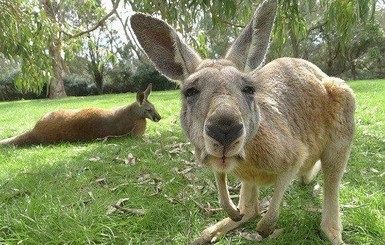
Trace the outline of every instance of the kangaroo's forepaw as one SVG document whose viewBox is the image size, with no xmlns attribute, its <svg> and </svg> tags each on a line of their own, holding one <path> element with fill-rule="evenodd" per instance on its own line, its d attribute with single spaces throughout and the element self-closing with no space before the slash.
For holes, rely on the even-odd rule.
<svg viewBox="0 0 385 245">
<path fill-rule="evenodd" d="M 219 239 L 222 234 L 219 232 L 213 232 L 208 229 L 204 231 L 203 231 L 200 237 L 199 237 L 193 241 L 190 245 L 204 245 L 216 243 Z"/>
<path fill-rule="evenodd" d="M 192 245 L 206 245 L 211 243 L 211 241 L 203 237 L 200 237 L 198 238 L 191 243 L 189 244 Z"/>
<path fill-rule="evenodd" d="M 245 214 L 241 214 L 239 209 L 238 208 L 236 212 L 228 212 L 229 218 L 234 221 L 236 222 L 241 221 L 244 215 Z"/>
<path fill-rule="evenodd" d="M 257 228 L 257 230 L 258 234 L 259 234 L 264 238 L 270 237 L 268 236 L 273 232 L 274 228 Z"/>
<path fill-rule="evenodd" d="M 336 225 L 321 225 L 321 229 L 333 245 L 340 245 L 345 244 L 342 239 L 342 229 L 340 226 Z"/>
</svg>

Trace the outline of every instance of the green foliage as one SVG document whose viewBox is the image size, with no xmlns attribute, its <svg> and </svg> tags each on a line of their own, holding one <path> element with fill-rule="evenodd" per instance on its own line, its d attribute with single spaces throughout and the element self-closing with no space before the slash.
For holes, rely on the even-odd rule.
<svg viewBox="0 0 385 245">
<path fill-rule="evenodd" d="M 41 90 L 43 86 L 50 78 L 52 74 L 51 67 L 51 61 L 47 53 L 47 48 L 49 44 L 51 34 L 56 28 L 47 18 L 45 14 L 40 10 L 38 1 L 28 1 L 28 3 L 22 0 L 16 0 L 11 2 L 2 0 L 0 3 L 0 41 L 0 51 L 6 58 L 14 60 L 20 64 L 21 71 L 15 79 L 15 84 L 17 88 L 26 91 L 32 91 L 36 92 Z"/>
<path fill-rule="evenodd" d="M 177 84 L 174 83 L 170 81 L 165 77 L 158 72 L 152 65 L 146 63 L 142 63 L 138 65 L 137 69 L 132 78 L 136 85 L 137 91 L 145 89 L 149 83 L 152 83 L 154 91 L 159 90 L 172 90 L 177 88 Z"/>
<path fill-rule="evenodd" d="M 187 144 L 179 123 L 180 97 L 179 91 L 153 92 L 150 98 L 162 116 L 160 123 L 149 122 L 144 137 L 135 139 L 123 137 L 85 143 L 62 144 L 53 146 L 36 146 L 25 148 L 0 148 L 0 217 L 0 243 L 7 244 L 25 243 L 30 244 L 186 244 L 197 237 L 203 229 L 226 216 L 222 211 L 209 214 L 198 207 L 197 203 L 214 208 L 219 207 L 212 172 L 193 163 L 192 145 Z M 385 80 L 370 80 L 349 82 L 357 96 L 356 133 L 351 156 L 341 186 L 341 205 L 344 230 L 343 237 L 347 244 L 381 244 L 385 239 L 384 193 L 385 153 Z M 285 195 L 277 228 L 286 228 L 276 240 L 265 239 L 262 243 L 279 245 L 294 244 L 327 244 L 320 234 L 321 215 L 318 210 L 321 206 L 322 194 L 311 194 L 316 183 L 323 186 L 322 173 L 310 186 L 304 186 L 296 181 L 290 186 Z M 10 137 L 29 130 L 40 117 L 49 111 L 66 108 L 71 109 L 90 107 L 110 108 L 134 102 L 135 94 L 121 94 L 51 100 L 0 102 L 0 138 Z M 122 198 L 129 198 L 122 206 L 126 208 L 137 208 L 146 210 L 144 217 L 117 211 L 109 215 L 105 212 Z M 233 244 L 244 245 L 253 243 L 239 236 L 239 232 L 234 232 L 219 240 L 218 245 Z M 242 228 L 246 232 L 254 233 L 257 221 L 250 222 Z M 231 195 L 240 194 L 236 179 L 230 178 L 230 185 L 236 190 Z M 271 195 L 271 189 L 262 188 L 260 199 Z"/>
<path fill-rule="evenodd" d="M 323 68 L 328 74 L 337 75 L 341 73 L 348 74 L 346 70 L 353 69 L 353 62 L 361 63 L 358 59 L 365 57 L 373 57 L 375 48 L 366 49 L 372 54 L 368 56 L 362 55 L 354 60 L 346 58 L 346 53 L 351 53 L 354 46 L 353 41 L 361 30 L 359 26 L 375 24 L 374 13 L 384 12 L 383 8 L 374 9 L 378 0 L 351 1 L 347 0 L 320 1 L 310 0 L 279 0 L 279 7 L 277 12 L 276 23 L 273 33 L 273 41 L 267 59 L 271 60 L 283 56 L 288 56 L 309 59 Z M 222 56 L 238 34 L 241 28 L 247 24 L 260 1 L 228 1 L 206 0 L 184 1 L 147 1 L 127 0 L 135 11 L 145 12 L 161 18 L 177 29 L 194 48 L 204 57 L 217 58 Z M 382 77 L 378 74 L 385 72 L 382 68 L 382 72 L 378 71 L 374 73 L 376 77 Z M 371 35 L 373 45 L 375 37 Z M 362 71 L 363 67 L 356 67 Z M 351 70 L 350 74 L 355 73 Z"/>
<path fill-rule="evenodd" d="M 40 92 L 44 85 L 50 82 L 54 75 L 53 71 L 58 69 L 58 63 L 64 62 L 52 54 L 52 47 L 57 48 L 59 54 L 64 53 L 67 60 L 71 59 L 81 52 L 84 47 L 81 36 L 75 36 L 80 32 L 97 24 L 101 16 L 105 14 L 105 10 L 101 5 L 101 0 L 75 1 L 58 1 L 52 0 L 39 1 L 35 0 L 31 1 L 17 0 L 11 2 L 6 0 L 0 0 L 0 28 L 2 31 L 0 34 L 0 53 L 4 54 L 6 58 L 13 59 L 20 64 L 21 74 L 16 80 L 16 87 L 24 91 Z M 67 72 L 63 70 L 56 73 Z"/>
<path fill-rule="evenodd" d="M 118 41 L 117 31 L 113 29 L 111 25 L 106 24 L 101 26 L 100 30 L 94 32 L 88 36 L 87 45 L 87 49 L 86 53 L 87 61 L 88 72 L 93 75 L 93 80 L 95 84 L 99 94 L 103 94 L 105 76 L 106 72 L 108 66 L 112 66 L 116 65 L 117 61 L 117 56 L 112 51 L 112 43 L 118 43 L 122 46 L 122 43 Z"/>
<path fill-rule="evenodd" d="M 63 77 L 65 86 L 66 94 L 70 96 L 84 96 L 96 94 L 93 90 L 91 84 L 92 86 L 92 80 L 90 76 L 87 76 L 75 74 L 70 74 Z"/>
<path fill-rule="evenodd" d="M 33 92 L 26 92 L 22 93 L 19 89 L 15 87 L 17 77 L 21 76 L 20 75 L 20 70 L 16 69 L 4 75 L 0 78 L 0 101 L 20 100 L 21 99 L 29 99 L 44 98 L 46 95 L 46 87 L 42 87 L 42 91 L 39 95 Z"/>
<path fill-rule="evenodd" d="M 352 38 L 354 33 L 356 32 L 355 27 L 357 23 L 364 22 L 368 20 L 373 20 L 373 18 L 374 8 L 376 1 L 374 0 L 350 1 L 341 0 L 339 1 L 333 0 L 335 1 L 323 1 L 327 8 L 326 18 L 328 19 L 327 27 L 329 30 L 334 29 L 339 33 L 341 42 L 341 48 L 344 50 Z"/>
<path fill-rule="evenodd" d="M 133 64 L 135 58 L 142 55 L 133 54 L 132 43 L 124 47 L 114 26 L 110 26 L 109 21 L 104 22 L 99 32 L 89 35 L 89 38 L 76 35 L 89 28 L 95 26 L 106 11 L 99 0 L 78 1 L 36 0 L 29 1 L 19 0 L 12 1 L 0 0 L 0 53 L 20 66 L 20 72 L 15 80 L 16 88 L 25 91 L 40 92 L 53 76 L 53 66 L 59 62 L 49 56 L 49 49 L 54 42 L 59 44 L 59 53 L 64 54 L 66 64 L 81 56 L 89 61 L 88 72 L 94 76 L 100 91 L 103 82 L 108 82 L 107 87 L 115 86 L 113 81 L 103 77 L 119 62 L 118 57 Z M 344 0 L 308 0 L 280 0 L 273 37 L 274 41 L 268 55 L 269 60 L 284 56 L 295 56 L 311 60 L 330 74 L 335 75 L 343 74 L 350 77 L 348 70 L 352 68 L 352 64 L 357 63 L 357 76 L 380 77 L 384 74 L 384 60 L 381 56 L 384 37 L 383 29 L 384 23 L 379 22 L 377 32 L 369 32 L 370 26 L 378 24 L 374 20 L 375 15 L 384 16 L 384 8 L 374 8 L 379 0 L 364 0 L 360 1 Z M 223 55 L 243 26 L 247 25 L 257 5 L 263 1 L 245 0 L 240 1 L 230 0 L 168 0 L 164 1 L 150 0 L 124 0 L 136 11 L 144 12 L 161 18 L 177 29 L 192 46 L 204 57 L 212 57 L 217 58 Z M 364 41 L 372 45 L 359 55 L 352 55 L 362 43 L 365 37 L 371 40 Z M 161 79 L 159 88 L 169 88 L 166 81 Z M 125 85 L 130 86 L 129 90 L 141 87 L 127 81 Z M 44 2 L 53 7 L 52 11 L 44 7 Z M 82 74 L 83 71 L 71 70 L 72 73 Z M 127 29 L 127 19 L 123 23 Z M 357 41 L 360 34 L 363 38 Z M 369 29 L 361 29 L 366 25 Z M 143 84 L 148 82 L 141 80 Z"/>
<path fill-rule="evenodd" d="M 276 22 L 274 29 L 274 38 L 276 43 L 280 43 L 279 46 L 283 46 L 283 44 L 287 41 L 288 33 L 292 32 L 292 33 L 297 39 L 301 39 L 307 36 L 307 31 L 307 23 L 306 23 L 303 9 L 300 9 L 300 5 L 299 0 L 282 0 L 277 11 Z"/>
</svg>

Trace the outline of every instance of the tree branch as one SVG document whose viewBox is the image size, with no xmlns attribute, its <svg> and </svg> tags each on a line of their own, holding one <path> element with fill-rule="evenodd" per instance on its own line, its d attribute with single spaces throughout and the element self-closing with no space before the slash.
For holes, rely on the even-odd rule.
<svg viewBox="0 0 385 245">
<path fill-rule="evenodd" d="M 116 12 L 116 15 L 121 24 L 123 28 L 123 30 L 125 34 L 127 41 L 130 42 L 132 48 L 140 60 L 142 60 L 143 56 L 141 54 L 142 51 L 139 48 L 139 52 L 134 46 L 133 44 L 134 42 L 137 47 L 141 47 L 140 46 L 136 41 L 134 37 L 133 39 L 133 33 L 131 33 L 131 31 L 124 23 L 120 15 Z M 130 34 L 126 31 L 128 30 L 130 33 Z"/>
<path fill-rule="evenodd" d="M 299 42 L 303 41 L 304 40 L 309 36 L 311 32 L 317 29 L 321 28 L 327 24 L 327 20 L 326 20 L 322 22 L 320 22 L 317 24 L 309 28 L 306 33 L 306 36 L 302 37 Z"/>
<path fill-rule="evenodd" d="M 103 25 L 106 20 L 115 13 L 119 5 L 120 1 L 121 0 L 117 0 L 113 5 L 113 9 L 107 14 L 103 17 L 92 27 L 88 29 L 75 34 L 72 34 L 67 32 L 63 30 L 61 30 L 61 32 L 68 36 L 70 39 L 79 37 L 83 35 L 87 34 L 95 30 L 101 26 L 102 25 Z"/>
<path fill-rule="evenodd" d="M 321 22 L 311 27 L 307 30 L 307 36 L 309 36 L 312 31 L 317 29 L 321 28 L 327 24 L 327 21 L 322 21 L 324 22 Z"/>
<path fill-rule="evenodd" d="M 211 5 L 209 9 L 212 17 L 212 19 L 214 19 L 227 25 L 232 26 L 238 28 L 243 28 L 246 26 L 244 25 L 235 24 L 229 21 L 223 19 L 219 17 L 219 16 L 213 8 Z"/>
<path fill-rule="evenodd" d="M 218 16 L 217 17 L 216 15 L 212 17 L 214 18 L 218 21 L 230 26 L 232 26 L 238 28 L 245 28 L 245 25 L 236 24 L 229 21 L 223 19 Z"/>
</svg>

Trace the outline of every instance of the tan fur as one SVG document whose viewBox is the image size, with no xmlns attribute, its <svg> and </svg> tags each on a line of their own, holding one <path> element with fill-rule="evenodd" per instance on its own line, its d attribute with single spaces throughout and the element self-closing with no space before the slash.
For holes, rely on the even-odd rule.
<svg viewBox="0 0 385 245">
<path fill-rule="evenodd" d="M 253 18 L 230 48 L 224 60 L 201 60 L 192 49 L 179 38 L 174 30 L 163 21 L 141 14 L 134 15 L 131 19 L 131 25 L 142 47 L 159 70 L 172 79 L 181 80 L 182 100 L 181 122 L 184 132 L 195 147 L 196 159 L 214 170 L 221 205 L 229 217 L 206 229 L 192 244 L 206 244 L 213 241 L 258 215 L 258 186 L 269 185 L 274 186 L 274 191 L 269 209 L 257 224 L 257 232 L 266 237 L 272 232 L 279 217 L 279 208 L 286 189 L 298 174 L 308 184 L 322 167 L 324 175 L 324 196 L 321 228 L 333 245 L 342 243 L 342 228 L 339 212 L 338 189 L 349 155 L 355 127 L 354 122 L 355 100 L 353 92 L 342 80 L 328 76 L 313 64 L 302 59 L 282 58 L 273 61 L 259 69 L 266 52 L 277 6 L 277 0 L 265 0 L 257 10 Z M 229 195 L 226 176 L 230 172 L 240 179 L 242 186 L 238 207 L 234 205 Z"/>
<path fill-rule="evenodd" d="M 151 86 L 146 95 L 143 93 L 138 93 L 138 101 L 130 105 L 111 110 L 106 110 L 95 108 L 90 108 L 79 110 L 59 110 L 51 112 L 43 116 L 35 125 L 33 129 L 21 135 L 0 141 L 2 145 L 11 144 L 21 146 L 37 144 L 53 144 L 61 142 L 66 142 L 87 141 L 108 136 L 113 136 L 128 135 L 134 137 L 142 136 L 146 128 L 146 118 L 156 121 L 160 120 L 160 116 L 154 107 L 147 99 L 151 90 Z"/>
</svg>

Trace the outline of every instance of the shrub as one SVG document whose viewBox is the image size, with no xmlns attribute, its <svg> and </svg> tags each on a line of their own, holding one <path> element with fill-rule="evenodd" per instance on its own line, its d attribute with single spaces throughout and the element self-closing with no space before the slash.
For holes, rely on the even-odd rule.
<svg viewBox="0 0 385 245">
<path fill-rule="evenodd" d="M 75 74 L 68 74 L 70 75 L 66 75 L 63 77 L 65 89 L 68 96 L 86 96 L 90 94 L 90 85 L 93 84 L 90 76 Z"/>
<path fill-rule="evenodd" d="M 172 82 L 162 75 L 151 65 L 146 63 L 140 63 L 135 73 L 132 78 L 133 82 L 134 80 L 136 85 L 137 90 L 144 90 L 150 82 L 153 86 L 153 90 L 157 91 L 164 90 L 173 90 L 178 88 L 177 84 L 173 82 Z"/>
<path fill-rule="evenodd" d="M 32 99 L 43 98 L 47 97 L 47 88 L 46 84 L 43 88 L 42 93 L 38 94 L 32 92 L 28 92 L 24 93 L 17 89 L 14 84 L 15 84 L 16 77 L 18 76 L 20 71 L 16 70 L 14 70 L 9 73 L 1 77 L 0 78 L 0 101 L 8 101 L 24 99 Z"/>
</svg>

